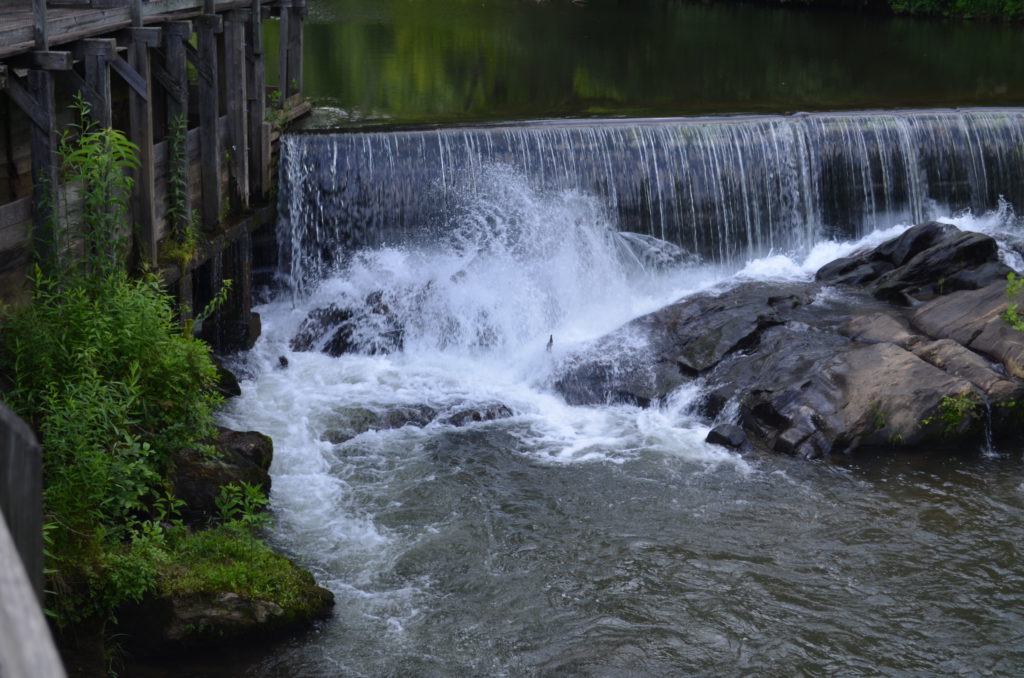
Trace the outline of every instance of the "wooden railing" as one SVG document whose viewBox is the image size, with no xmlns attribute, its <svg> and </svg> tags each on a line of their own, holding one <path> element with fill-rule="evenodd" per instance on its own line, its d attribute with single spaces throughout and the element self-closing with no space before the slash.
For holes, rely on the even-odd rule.
<svg viewBox="0 0 1024 678">
<path fill-rule="evenodd" d="M 65 674 L 41 609 L 43 591 L 43 548 L 41 452 L 35 437 L 27 425 L 0 402 L 0 678 L 60 678 Z"/>
</svg>

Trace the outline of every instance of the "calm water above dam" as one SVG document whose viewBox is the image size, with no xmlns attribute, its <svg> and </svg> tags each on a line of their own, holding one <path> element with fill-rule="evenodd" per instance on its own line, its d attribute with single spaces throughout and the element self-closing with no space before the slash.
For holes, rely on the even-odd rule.
<svg viewBox="0 0 1024 678">
<path fill-rule="evenodd" d="M 938 218 L 998 237 L 1012 263 L 1024 228 L 1012 205 L 1021 197 L 1024 96 L 1024 30 L 1013 27 L 665 0 L 547 0 L 311 0 L 306 35 L 306 91 L 325 107 L 312 126 L 374 126 L 371 133 L 294 135 L 282 144 L 279 292 L 260 307 L 264 333 L 254 350 L 235 359 L 244 392 L 222 414 L 226 426 L 264 431 L 275 439 L 272 541 L 305 564 L 338 598 L 333 618 L 263 654 L 168 669 L 176 676 L 376 677 L 1013 676 L 1024 674 L 1024 459 L 1019 445 L 807 462 L 774 456 L 739 455 L 703 441 L 712 423 L 698 415 L 699 380 L 654 407 L 569 407 L 551 388 L 557 361 L 623 323 L 681 297 L 740 279 L 807 279 L 826 261 L 895 235 L 917 218 Z M 289 342 L 311 310 L 359 303 L 372 294 L 387 302 L 404 331 L 403 350 L 384 355 L 293 352 Z M 620 231 L 641 231 L 701 256 L 661 267 L 623 253 Z M 512 416 L 458 427 L 453 423 L 466 408 L 502 405 Z M 769 113 L 747 121 L 627 120 L 627 116 L 705 116 Z M 791 116 L 792 112 L 950 107 L 1006 110 L 876 112 Z M 451 128 L 451 123 L 564 118 L 587 120 Z M 444 128 L 395 131 L 392 123 Z"/>
<path fill-rule="evenodd" d="M 305 91 L 319 103 L 336 109 L 334 115 L 318 116 L 318 124 L 350 124 L 360 122 L 427 123 L 585 116 L 671 116 L 728 113 L 788 113 L 817 110 L 1024 105 L 1024 30 L 1021 26 L 919 19 L 753 5 L 740 2 L 701 3 L 678 0 L 589 0 L 578 4 L 562 0 L 312 0 L 305 32 Z M 272 34 L 267 48 L 277 46 Z"/>
</svg>

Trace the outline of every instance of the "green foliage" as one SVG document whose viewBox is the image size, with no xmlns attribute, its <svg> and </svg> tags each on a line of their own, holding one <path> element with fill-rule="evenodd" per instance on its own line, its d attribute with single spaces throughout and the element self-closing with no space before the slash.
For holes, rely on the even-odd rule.
<svg viewBox="0 0 1024 678">
<path fill-rule="evenodd" d="M 1007 287 L 1007 297 L 1011 300 L 1007 307 L 1002 314 L 1002 318 L 1016 330 L 1024 332 L 1024 318 L 1021 317 L 1016 300 L 1019 296 L 1024 288 L 1024 278 L 1019 278 L 1012 272 L 1007 275 L 1008 282 Z"/>
<path fill-rule="evenodd" d="M 214 501 L 221 519 L 226 524 L 234 523 L 249 528 L 257 528 L 262 527 L 269 523 L 270 517 L 264 512 L 269 501 L 259 486 L 243 482 L 237 484 L 231 483 L 221 487 L 220 496 Z"/>
<path fill-rule="evenodd" d="M 196 211 L 187 209 L 187 197 L 189 189 L 185 174 L 185 162 L 187 134 L 187 124 L 183 113 L 171 121 L 168 134 L 168 143 L 171 169 L 168 179 L 167 214 L 172 230 L 172 237 L 163 244 L 163 255 L 176 261 L 183 273 L 195 256 L 199 242 L 198 215 Z"/>
<path fill-rule="evenodd" d="M 979 395 L 974 391 L 967 391 L 953 396 L 945 396 L 940 403 L 937 414 L 922 421 L 922 426 L 927 426 L 936 421 L 940 424 L 942 435 L 948 435 L 958 432 L 963 426 L 968 425 L 979 417 L 979 409 L 981 402 Z"/>
<path fill-rule="evenodd" d="M 47 271 L 54 275 L 78 277 L 102 277 L 124 268 L 129 232 L 125 222 L 133 183 L 128 171 L 138 166 L 137 147 L 118 130 L 100 127 L 88 117 L 89 107 L 79 93 L 72 107 L 77 113 L 80 121 L 63 132 L 59 146 L 63 179 L 77 188 L 77 195 L 82 201 L 81 208 L 73 209 L 66 198 L 59 211 L 60 221 L 50 225 L 54 240 L 49 246 L 50 260 L 42 262 Z M 78 241 L 83 241 L 87 256 L 79 256 L 76 251 Z"/>
<path fill-rule="evenodd" d="M 1019 19 L 1024 17 L 1024 0 L 889 0 L 888 4 L 895 13 L 921 14 L 970 18 L 988 18 Z"/>
<path fill-rule="evenodd" d="M 161 565 L 160 591 L 166 594 L 218 594 L 230 591 L 242 596 L 275 602 L 286 610 L 295 610 L 304 601 L 304 594 L 313 584 L 312 577 L 256 539 L 251 532 L 237 522 L 232 522 L 213 529 L 189 534 L 173 542 L 169 560 Z"/>
<path fill-rule="evenodd" d="M 182 530 L 176 517 L 182 503 L 166 492 L 166 476 L 174 455 L 182 449 L 196 449 L 215 434 L 212 415 L 221 398 L 214 387 L 218 377 L 207 346 L 184 332 L 176 320 L 173 301 L 152 273 L 133 280 L 125 271 L 128 229 L 125 220 L 131 183 L 124 171 L 135 165 L 134 148 L 117 130 L 100 129 L 86 119 L 87 107 L 80 99 L 75 106 L 82 118 L 74 133 L 63 136 L 60 148 L 64 178 L 78 184 L 83 206 L 72 220 L 65 205 L 63 222 L 53 228 L 58 247 L 46 270 L 37 266 L 32 276 L 33 304 L 0 315 L 0 369 L 10 382 L 3 399 L 36 428 L 43 446 L 47 568 L 52 594 L 47 606 L 60 627 L 92 619 L 101 623 L 111 618 L 122 601 L 136 600 L 156 586 L 160 562 L 166 560 L 167 533 Z"/>
</svg>

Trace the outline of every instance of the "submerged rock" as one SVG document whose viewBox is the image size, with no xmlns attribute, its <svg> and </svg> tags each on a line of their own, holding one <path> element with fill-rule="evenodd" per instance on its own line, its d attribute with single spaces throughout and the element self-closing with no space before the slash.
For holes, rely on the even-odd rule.
<svg viewBox="0 0 1024 678">
<path fill-rule="evenodd" d="M 508 406 L 498 402 L 458 408 L 437 418 L 435 422 L 458 427 L 462 427 L 473 423 L 513 417 L 514 413 Z"/>
<path fill-rule="evenodd" d="M 291 341 L 290 346 L 293 351 L 320 351 L 336 357 L 348 353 L 385 354 L 401 350 L 404 343 L 404 333 L 380 291 L 367 295 L 362 304 L 352 307 L 333 304 L 312 310 L 308 315 Z"/>
<path fill-rule="evenodd" d="M 556 370 L 553 386 L 572 404 L 594 404 L 619 401 L 646 406 L 687 381 L 699 377 L 706 384 L 700 411 L 712 420 L 730 413 L 714 430 L 713 441 L 732 446 L 744 445 L 734 425 L 752 447 L 810 458 L 868 448 L 911 448 L 927 444 L 958 444 L 980 437 L 985 406 L 1000 414 L 991 419 L 995 434 L 1016 435 L 1019 427 L 1011 418 L 1024 393 L 1024 337 L 1000 317 L 1007 304 L 1005 274 L 1010 270 L 998 261 L 995 243 L 986 235 L 962 232 L 950 226 L 929 221 L 875 248 L 828 264 L 818 272 L 815 283 L 750 283 L 695 295 L 633 321 L 564 360 Z M 841 291 L 824 295 L 827 286 Z"/>
<path fill-rule="evenodd" d="M 384 430 L 401 428 L 407 425 L 418 427 L 423 427 L 432 421 L 437 414 L 436 410 L 426 405 L 408 405 L 382 410 L 378 410 L 360 407 L 347 407 L 338 409 L 320 437 L 334 444 L 339 444 L 370 430 Z"/>
</svg>

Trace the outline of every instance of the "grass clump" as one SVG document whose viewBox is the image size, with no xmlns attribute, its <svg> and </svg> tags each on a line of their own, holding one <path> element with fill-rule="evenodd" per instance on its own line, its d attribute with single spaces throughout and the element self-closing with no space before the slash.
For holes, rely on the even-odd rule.
<svg viewBox="0 0 1024 678">
<path fill-rule="evenodd" d="M 237 522 L 230 522 L 212 529 L 191 533 L 173 543 L 168 559 L 162 563 L 159 587 L 162 595 L 175 596 L 208 595 L 213 596 L 228 592 L 244 597 L 272 602 L 285 609 L 287 617 L 310 611 L 316 598 L 310 594 L 316 587 L 311 574 L 299 568 L 256 538 L 246 526 Z"/>
</svg>

